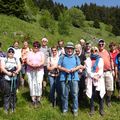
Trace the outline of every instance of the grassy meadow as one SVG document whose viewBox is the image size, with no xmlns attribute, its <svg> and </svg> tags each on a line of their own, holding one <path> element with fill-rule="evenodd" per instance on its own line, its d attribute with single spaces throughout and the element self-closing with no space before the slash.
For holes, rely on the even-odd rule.
<svg viewBox="0 0 120 120">
<path fill-rule="evenodd" d="M 112 41 L 119 42 L 120 36 L 117 37 L 115 36 L 110 32 L 109 32 L 111 28 L 109 26 L 102 23 L 100 23 L 100 29 L 96 29 L 91 26 L 93 26 L 93 22 L 91 20 L 90 22 L 86 21 L 84 27 L 80 29 L 81 28 L 76 28 L 72 26 L 70 26 L 70 34 L 68 35 L 60 35 L 57 30 L 57 25 L 56 26 L 55 32 L 56 33 L 52 34 L 45 29 L 41 27 L 38 20 L 36 22 L 30 23 L 24 21 L 12 16 L 0 15 L 0 42 L 4 43 L 3 50 L 5 50 L 12 44 L 14 40 L 19 40 L 21 45 L 22 45 L 22 41 L 24 38 L 25 37 L 29 37 L 30 39 L 30 44 L 32 44 L 32 41 L 37 40 L 42 41 L 40 40 L 44 37 L 47 37 L 49 41 L 48 45 L 49 44 L 51 46 L 57 43 L 58 40 L 62 39 L 66 42 L 65 43 L 68 41 L 72 41 L 75 44 L 82 38 L 86 40 L 87 41 L 91 42 L 92 44 L 96 44 L 97 41 L 93 41 L 93 38 L 99 39 L 100 38 L 104 39 L 106 42 L 107 43 L 111 42 Z M 39 18 L 39 15 L 36 15 L 36 19 Z M 58 24 L 57 23 L 55 20 L 55 24 Z"/>
<path fill-rule="evenodd" d="M 99 113 L 98 108 L 99 110 L 98 102 L 95 102 L 95 113 L 92 117 L 90 116 L 89 115 L 89 102 L 87 99 L 83 101 L 81 101 L 79 100 L 80 105 L 79 106 L 79 113 L 77 117 L 74 117 L 71 111 L 71 102 L 69 105 L 69 111 L 66 115 L 62 115 L 60 106 L 56 106 L 55 108 L 52 107 L 48 99 L 49 97 L 48 92 L 49 94 L 49 87 L 46 91 L 43 97 L 42 96 L 41 104 L 38 108 L 34 108 L 31 104 L 29 93 L 29 91 L 28 87 L 24 87 L 26 88 L 20 88 L 18 93 L 17 94 L 17 105 L 15 113 L 9 114 L 7 116 L 4 112 L 2 105 L 2 99 L 0 102 L 0 120 L 120 120 L 120 101 L 119 101 L 115 98 L 112 99 L 112 106 L 109 108 L 108 108 L 105 103 L 105 114 L 103 117 L 99 115 Z"/>
<path fill-rule="evenodd" d="M 49 41 L 49 45 L 52 46 L 52 45 L 57 43 L 57 41 L 61 39 L 65 40 L 65 42 L 70 41 L 74 42 L 76 44 L 82 38 L 92 43 L 92 44 L 96 44 L 98 42 L 91 40 L 95 37 L 96 38 L 103 38 L 106 42 L 108 46 L 109 42 L 114 41 L 119 42 L 120 37 L 115 37 L 110 31 L 110 27 L 102 23 L 100 23 L 100 29 L 96 29 L 92 27 L 94 22 L 90 21 L 90 22 L 86 21 L 85 23 L 85 27 L 81 29 L 79 28 L 70 27 L 70 32 L 69 36 L 61 35 L 57 32 L 57 26 L 54 34 L 49 33 L 48 31 L 40 27 L 39 22 L 37 21 L 32 23 L 28 23 L 19 19 L 15 17 L 10 16 L 0 15 L 0 42 L 4 43 L 2 48 L 4 51 L 12 44 L 15 39 L 19 40 L 21 45 L 22 45 L 22 41 L 25 37 L 29 37 L 30 39 L 30 44 L 32 44 L 32 41 L 36 40 L 40 41 L 42 37 L 47 37 Z M 96 108 L 95 115 L 91 117 L 89 115 L 89 104 L 88 100 L 82 101 L 80 102 L 79 109 L 79 115 L 76 117 L 74 117 L 71 111 L 71 109 L 69 109 L 69 111 L 65 116 L 61 114 L 61 110 L 60 106 L 55 107 L 55 108 L 51 107 L 50 103 L 48 99 L 49 95 L 49 85 L 46 90 L 45 94 L 42 98 L 41 106 L 39 108 L 35 109 L 31 106 L 31 102 L 30 99 L 28 86 L 24 87 L 26 88 L 21 88 L 19 89 L 19 93 L 17 93 L 17 105 L 15 113 L 7 115 L 4 113 L 2 100 L 2 96 L 1 94 L 0 101 L 0 120 L 120 120 L 120 102 L 116 98 L 112 98 L 112 104 L 111 108 L 108 108 L 105 104 L 105 115 L 106 116 L 102 117 L 99 115 L 98 108 L 99 108 L 97 103 L 95 103 Z M 71 103 L 68 107 L 70 108 Z"/>
</svg>

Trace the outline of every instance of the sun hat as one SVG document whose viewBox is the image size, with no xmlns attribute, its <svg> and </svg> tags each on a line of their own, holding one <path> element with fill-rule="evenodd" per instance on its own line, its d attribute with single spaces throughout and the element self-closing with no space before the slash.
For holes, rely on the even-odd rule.
<svg viewBox="0 0 120 120">
<path fill-rule="evenodd" d="M 13 47 L 9 47 L 7 50 L 7 53 L 11 52 L 15 53 L 15 49 Z"/>
<path fill-rule="evenodd" d="M 73 48 L 74 50 L 74 44 L 71 42 L 67 42 L 66 46 L 64 47 L 67 48 Z"/>
</svg>

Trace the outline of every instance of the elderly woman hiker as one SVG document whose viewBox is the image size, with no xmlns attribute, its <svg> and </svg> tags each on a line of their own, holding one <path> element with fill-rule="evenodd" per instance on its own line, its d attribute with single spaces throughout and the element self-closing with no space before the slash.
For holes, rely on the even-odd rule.
<svg viewBox="0 0 120 120">
<path fill-rule="evenodd" d="M 93 115 L 94 113 L 94 99 L 96 94 L 98 95 L 99 103 L 99 112 L 102 117 L 104 115 L 103 104 L 103 98 L 105 94 L 105 84 L 103 76 L 103 67 L 104 65 L 103 60 L 98 54 L 98 48 L 96 47 L 92 47 L 91 52 L 91 53 L 90 57 L 87 58 L 85 62 L 86 66 L 87 75 L 86 82 L 86 93 L 87 95 L 90 99 L 90 115 Z"/>
<path fill-rule="evenodd" d="M 48 56 L 47 64 L 47 68 L 49 72 L 48 73 L 48 79 L 50 83 L 50 100 L 52 104 L 53 107 L 57 106 L 56 105 L 57 100 L 56 100 L 58 97 L 58 93 L 59 79 L 59 72 L 57 67 L 58 63 L 59 57 L 57 49 L 56 45 L 55 47 L 54 45 L 51 49 L 52 54 L 49 58 Z M 60 92 L 60 89 L 59 90 Z"/>
<path fill-rule="evenodd" d="M 21 64 L 19 60 L 15 58 L 14 59 L 14 55 L 15 51 L 14 48 L 10 47 L 9 49 L 8 47 L 7 56 L 6 58 L 2 60 L 1 68 L 5 75 L 4 76 L 4 109 L 6 114 L 8 114 L 9 110 L 10 106 L 11 108 L 11 112 L 14 112 L 16 105 L 16 91 L 17 79 L 17 75 L 18 75 L 21 68 Z"/>
<path fill-rule="evenodd" d="M 30 90 L 30 95 L 32 100 L 32 104 L 34 107 L 38 107 L 36 106 L 39 105 L 40 101 L 40 98 L 42 94 L 42 84 L 44 72 L 43 66 L 44 68 L 44 56 L 42 52 L 40 50 L 40 46 L 41 46 L 39 42 L 37 41 L 36 40 L 33 44 L 33 50 L 29 52 L 28 51 L 27 62 L 28 66 L 27 69 L 27 73 L 29 86 Z"/>
</svg>

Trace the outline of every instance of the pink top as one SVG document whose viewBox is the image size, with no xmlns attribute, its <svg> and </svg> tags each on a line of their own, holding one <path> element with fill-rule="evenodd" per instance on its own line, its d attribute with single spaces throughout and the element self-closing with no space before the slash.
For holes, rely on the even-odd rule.
<svg viewBox="0 0 120 120">
<path fill-rule="evenodd" d="M 39 65 L 37 66 L 41 65 L 41 62 L 44 57 L 44 54 L 43 53 L 39 51 L 35 53 L 36 52 L 30 51 L 29 53 L 28 51 L 27 60 L 28 61 L 32 64 L 35 65 Z M 36 70 L 40 70 L 44 71 L 44 69 L 43 65 L 39 67 L 35 68 L 32 67 L 28 65 L 27 70 L 28 71 Z"/>
<path fill-rule="evenodd" d="M 27 55 L 30 50 L 29 48 L 22 48 L 21 53 L 21 58 L 23 63 L 27 63 L 26 62 Z"/>
</svg>

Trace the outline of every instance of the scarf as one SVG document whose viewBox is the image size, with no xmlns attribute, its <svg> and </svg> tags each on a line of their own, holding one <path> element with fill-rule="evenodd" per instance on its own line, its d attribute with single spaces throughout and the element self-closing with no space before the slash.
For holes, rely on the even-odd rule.
<svg viewBox="0 0 120 120">
<path fill-rule="evenodd" d="M 99 60 L 100 60 L 100 56 L 96 54 L 91 54 L 90 56 L 91 60 L 95 60 L 95 62 L 92 67 L 92 72 L 95 72 L 98 66 Z"/>
</svg>

